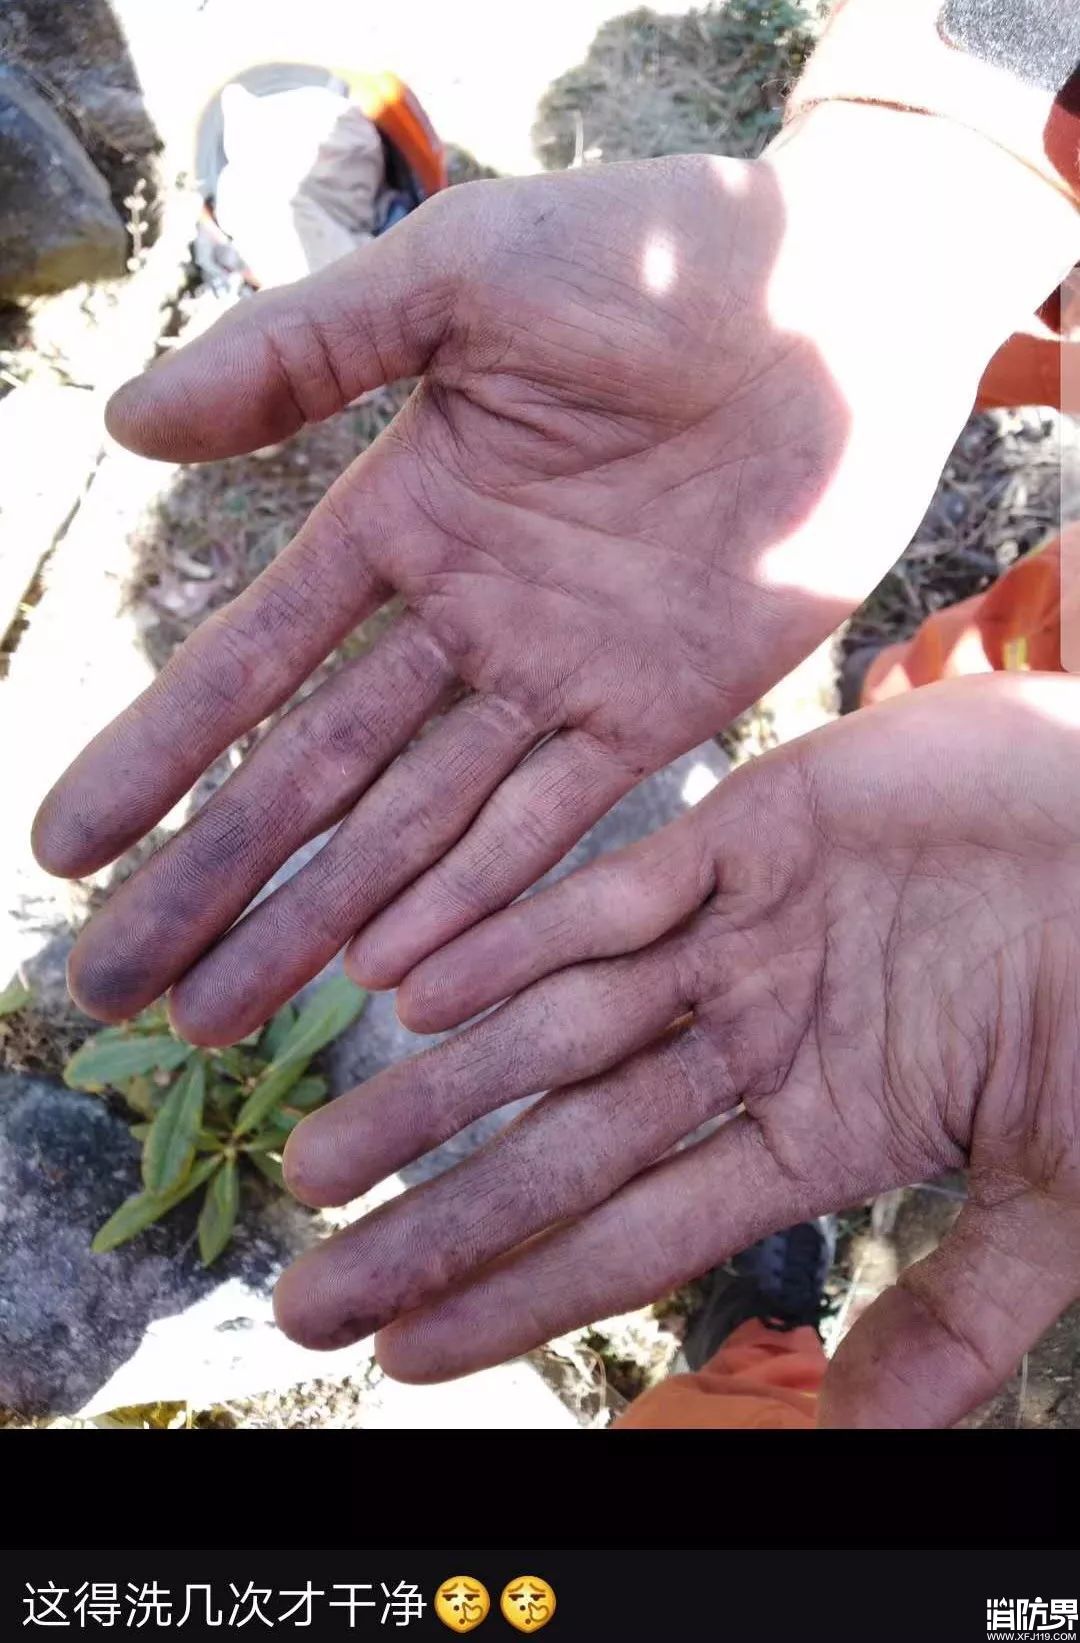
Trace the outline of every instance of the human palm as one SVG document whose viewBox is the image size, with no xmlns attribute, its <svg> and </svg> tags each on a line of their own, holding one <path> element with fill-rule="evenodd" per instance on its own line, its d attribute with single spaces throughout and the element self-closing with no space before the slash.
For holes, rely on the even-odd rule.
<svg viewBox="0 0 1080 1643">
<path fill-rule="evenodd" d="M 947 1425 L 991 1393 L 1080 1288 L 1080 1141 L 1075 1077 L 1080 1051 L 1080 688 L 1073 679 L 1000 677 L 940 685 L 834 725 L 745 767 L 678 823 L 481 924 L 415 970 L 400 996 L 404 1018 L 423 1031 L 446 1027 L 511 994 L 510 1001 L 448 1042 L 386 1072 L 302 1124 L 286 1149 L 286 1179 L 307 1202 L 343 1203 L 492 1107 L 547 1088 L 552 1092 L 466 1163 L 369 1215 L 296 1264 L 279 1286 L 278 1312 L 286 1330 L 313 1345 L 339 1344 L 379 1327 L 382 1365 L 405 1379 L 437 1379 L 499 1360 L 569 1328 L 649 1301 L 776 1228 L 951 1169 L 969 1168 L 969 1198 L 948 1240 L 875 1303 L 846 1340 L 825 1382 L 824 1415 L 838 1424 Z"/>
<path fill-rule="evenodd" d="M 149 454 L 190 461 L 253 449 L 328 414 L 376 383 L 423 374 L 403 413 L 335 484 L 291 545 L 245 593 L 197 630 L 139 701 L 94 741 L 44 802 L 34 839 L 42 863 L 69 876 L 98 869 L 152 826 L 229 743 L 281 705 L 338 642 L 395 593 L 406 608 L 375 645 L 291 710 L 192 821 L 116 893 L 79 938 L 69 972 L 77 1001 L 106 1020 L 127 1017 L 171 985 L 173 1018 L 186 1037 L 213 1044 L 244 1036 L 348 942 L 351 973 L 372 985 L 392 986 L 423 957 L 531 884 L 634 782 L 723 725 L 823 637 L 890 564 L 914 528 L 998 331 L 948 312 L 936 274 L 902 275 L 904 309 L 875 331 L 896 209 L 868 195 L 856 250 L 837 260 L 830 235 L 831 174 L 811 207 L 786 157 L 749 164 L 696 156 L 459 189 L 433 201 L 384 238 L 311 280 L 250 301 L 114 399 L 110 424 L 121 441 Z M 295 877 L 241 918 L 265 882 L 297 847 L 339 821 L 334 837 Z M 912 420 L 908 392 L 934 357 L 935 393 Z"/>
</svg>

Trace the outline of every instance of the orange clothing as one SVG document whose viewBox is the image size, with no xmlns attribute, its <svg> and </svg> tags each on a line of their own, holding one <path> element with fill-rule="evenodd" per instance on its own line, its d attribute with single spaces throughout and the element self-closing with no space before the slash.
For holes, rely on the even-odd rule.
<svg viewBox="0 0 1080 1643">
<path fill-rule="evenodd" d="M 928 617 L 909 641 L 887 647 L 874 658 L 863 684 L 860 705 L 867 706 L 939 679 L 990 671 L 1077 671 L 1080 666 L 1080 525 L 1073 525 L 1056 538 L 1022 558 L 987 591 Z"/>
<path fill-rule="evenodd" d="M 861 705 L 866 706 L 943 678 L 1019 668 L 1061 671 L 1060 640 L 1060 543 L 1055 541 L 1021 559 L 987 591 L 928 616 L 910 640 L 887 647 L 874 658 L 862 686 Z"/>
<path fill-rule="evenodd" d="M 1036 319 L 1026 331 L 1013 334 L 990 361 L 980 384 L 977 397 L 977 409 L 1008 408 L 1020 405 L 1045 405 L 1062 409 L 1064 387 L 1080 382 L 1080 340 L 1064 340 L 1054 328 Z"/>
<path fill-rule="evenodd" d="M 1072 410 L 1080 377 L 1080 285 L 1075 272 L 1046 302 L 1025 328 L 1009 337 L 989 362 L 977 392 L 976 409 L 1039 405 L 1064 409 L 1066 397 Z"/>
<path fill-rule="evenodd" d="M 786 1332 L 771 1330 L 756 1318 L 740 1325 L 699 1372 L 672 1376 L 638 1397 L 614 1424 L 618 1429 L 649 1428 L 683 1429 L 724 1428 L 806 1430 L 814 1427 L 817 1396 L 827 1365 L 820 1339 L 811 1327 L 802 1327 Z"/>
<path fill-rule="evenodd" d="M 888 647 L 875 658 L 863 683 L 860 705 L 866 706 L 938 679 L 991 671 L 1080 671 L 1080 525 L 1073 525 L 1019 561 L 987 591 L 928 617 L 910 641 Z M 1080 341 L 1075 280 L 1048 302 L 1026 331 L 1015 334 L 1004 344 L 985 371 L 976 402 L 981 406 L 1048 404 L 1062 408 L 1067 388 L 1072 399 L 1080 382 Z"/>
<path fill-rule="evenodd" d="M 447 187 L 448 177 L 445 150 L 423 108 L 410 88 L 391 72 L 343 74 L 350 96 L 404 161 L 425 198 Z"/>
</svg>

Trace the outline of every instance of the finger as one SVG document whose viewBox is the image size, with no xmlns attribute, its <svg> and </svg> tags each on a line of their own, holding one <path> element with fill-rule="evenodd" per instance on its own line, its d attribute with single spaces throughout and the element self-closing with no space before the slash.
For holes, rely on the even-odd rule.
<svg viewBox="0 0 1080 1643">
<path fill-rule="evenodd" d="M 384 1072 L 304 1120 L 290 1136 L 283 1161 L 291 1192 L 313 1207 L 345 1203 L 493 1109 L 528 1095 L 593 1076 L 652 1040 L 688 1009 L 680 988 L 678 966 L 662 948 L 603 965 L 584 967 L 548 978 L 454 1038 Z"/>
<path fill-rule="evenodd" d="M 203 770 L 238 737 L 280 706 L 350 631 L 388 599 L 391 589 L 365 563 L 358 542 L 345 534 L 337 498 L 355 494 L 356 478 L 352 469 L 330 491 L 286 550 L 238 597 L 205 621 L 178 649 L 151 685 L 86 747 L 46 797 L 35 820 L 32 840 L 36 858 L 48 872 L 75 878 L 96 871 L 141 838 L 186 793 Z"/>
<path fill-rule="evenodd" d="M 499 780 L 519 761 L 544 730 L 516 707 L 491 696 L 473 696 L 454 708 L 390 767 L 314 859 L 237 924 L 176 986 L 170 1004 L 177 1031 L 197 1044 L 221 1044 L 243 1037 L 266 1019 L 339 952 L 351 933 L 456 840 Z"/>
<path fill-rule="evenodd" d="M 708 1118 L 739 1100 L 739 1089 L 723 1058 L 694 1025 L 679 1030 L 608 1075 L 548 1095 L 479 1152 L 445 1174 L 386 1205 L 302 1257 L 280 1280 L 274 1301 L 279 1325 L 293 1338 L 311 1347 L 329 1348 L 357 1340 L 438 1295 L 457 1280 L 557 1221 L 586 1212 Z"/>
<path fill-rule="evenodd" d="M 80 877 L 108 863 L 153 827 L 230 742 L 279 706 L 342 639 L 389 596 L 390 587 L 370 566 L 402 529 L 401 502 L 392 492 L 376 496 L 378 481 L 363 457 L 334 486 L 289 547 L 238 599 L 200 626 L 138 700 L 92 742 L 43 802 L 32 839 L 40 864 L 61 876 Z M 422 370 L 449 325 L 456 291 L 470 259 L 479 255 L 478 214 L 449 195 L 430 202 L 394 231 L 310 280 L 241 305 L 210 331 L 119 392 L 110 405 L 109 424 L 118 440 L 149 455 L 192 461 L 256 448 L 346 404 L 363 388 Z"/>
<path fill-rule="evenodd" d="M 496 1363 L 593 1320 L 639 1307 L 720 1263 L 765 1235 L 834 1208 L 846 1189 L 828 1176 L 797 1176 L 777 1161 L 755 1121 L 741 1113 L 709 1138 L 650 1168 L 581 1219 L 558 1227 L 439 1297 L 382 1330 L 376 1352 L 384 1371 L 401 1380 L 423 1382 L 450 1378 Z"/>
<path fill-rule="evenodd" d="M 79 1007 L 104 1020 L 121 1020 L 134 1015 L 170 987 L 237 918 L 271 875 L 295 850 L 335 822 L 446 698 L 455 678 L 443 654 L 414 616 L 405 615 L 365 654 L 325 682 L 282 720 L 198 814 L 116 893 L 80 935 L 69 959 L 68 984 Z"/>
<path fill-rule="evenodd" d="M 845 1338 L 829 1370 L 822 1393 L 821 1422 L 828 1426 L 910 1428 L 949 1426 L 992 1395 L 1017 1368 L 1022 1357 L 1080 1292 L 1080 1227 L 1074 1210 L 1032 1189 L 994 1205 L 967 1204 L 945 1242 L 931 1255 L 907 1270 L 896 1285 L 878 1298 Z"/>
<path fill-rule="evenodd" d="M 676 926 L 705 901 L 715 888 L 715 869 L 706 831 L 692 812 L 660 832 L 581 869 L 547 889 L 500 912 L 425 959 L 407 975 L 398 992 L 397 1009 L 400 1020 L 415 1032 L 438 1032 L 459 1024 L 504 997 L 509 997 L 555 969 L 638 950 Z M 351 945 L 345 961 L 354 975 L 370 974 L 375 965 L 355 958 L 356 950 L 367 948 L 373 933 L 413 898 L 412 890 Z"/>
<path fill-rule="evenodd" d="M 407 970 L 479 919 L 505 905 L 562 858 L 588 828 L 634 785 L 635 778 L 594 738 L 579 730 L 567 730 L 545 742 L 493 795 L 460 843 L 349 943 L 344 968 L 362 987 L 395 987 Z"/>
<path fill-rule="evenodd" d="M 183 463 L 223 458 L 285 439 L 306 423 L 322 420 L 371 388 L 423 372 L 449 326 L 459 278 L 470 259 L 479 254 L 477 219 L 467 190 L 431 200 L 395 228 L 312 277 L 240 303 L 200 337 L 171 353 L 113 395 L 105 415 L 110 433 L 122 444 L 144 455 Z"/>
</svg>

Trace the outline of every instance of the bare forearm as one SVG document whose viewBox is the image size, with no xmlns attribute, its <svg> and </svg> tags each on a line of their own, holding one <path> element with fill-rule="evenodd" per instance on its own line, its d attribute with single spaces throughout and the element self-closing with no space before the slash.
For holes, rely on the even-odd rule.
<svg viewBox="0 0 1080 1643">
<path fill-rule="evenodd" d="M 1011 43 L 979 36 L 974 25 L 991 19 L 981 0 L 947 0 L 940 18 L 942 0 L 843 0 L 789 102 L 787 123 L 767 156 L 791 176 L 799 174 L 819 214 L 821 185 L 811 186 L 810 169 L 824 167 L 838 180 L 833 203 L 826 211 L 825 231 L 850 240 L 879 230 L 883 211 L 895 224 L 882 239 L 883 257 L 907 243 L 914 301 L 926 276 L 939 282 L 958 335 L 968 324 L 997 333 L 996 341 L 1023 325 L 1080 257 L 1080 124 L 1070 86 L 1071 36 L 1080 32 L 1071 0 L 1040 0 L 1036 6 L 1015 5 L 1028 22 Z M 1057 34 L 1047 18 L 1061 4 Z M 1053 37 L 1040 37 L 1034 10 Z M 942 30 L 950 30 L 963 44 L 949 44 Z M 882 292 L 893 283 L 883 268 Z M 853 175 L 858 197 L 850 198 Z"/>
<path fill-rule="evenodd" d="M 1023 161 L 1074 200 L 1080 199 L 1080 115 L 1076 82 L 1080 67 L 1080 16 L 1071 0 L 896 0 L 842 0 L 789 102 L 789 114 L 824 101 L 867 102 L 939 115 L 975 130 Z"/>
</svg>

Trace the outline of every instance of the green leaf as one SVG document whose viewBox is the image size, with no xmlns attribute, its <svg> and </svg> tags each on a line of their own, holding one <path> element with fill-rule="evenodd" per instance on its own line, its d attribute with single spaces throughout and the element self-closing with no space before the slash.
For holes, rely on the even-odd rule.
<svg viewBox="0 0 1080 1643">
<path fill-rule="evenodd" d="M 148 1032 L 159 1033 L 169 1028 L 168 1007 L 163 998 L 141 1012 L 121 1030 L 142 1033 Z"/>
<path fill-rule="evenodd" d="M 264 1030 L 259 1044 L 260 1052 L 266 1060 L 273 1060 L 290 1032 L 296 1020 L 297 1014 L 295 1006 L 290 1002 L 285 1004 L 274 1016 Z"/>
<path fill-rule="evenodd" d="M 283 1190 L 287 1190 L 284 1179 L 281 1162 L 278 1158 L 268 1152 L 248 1152 L 250 1160 L 271 1183 Z"/>
<path fill-rule="evenodd" d="M 154 1120 L 144 1146 L 142 1165 L 143 1179 L 148 1192 L 159 1194 L 169 1191 L 181 1181 L 191 1166 L 202 1121 L 206 1078 L 205 1061 L 197 1055 L 190 1062 L 169 1093 Z"/>
<path fill-rule="evenodd" d="M 311 1110 L 325 1101 L 329 1087 L 326 1079 L 318 1076 L 308 1076 L 299 1080 L 289 1093 L 288 1107 L 304 1112 Z"/>
<path fill-rule="evenodd" d="M 261 1065 L 250 1053 L 246 1053 L 235 1045 L 213 1052 L 214 1071 L 223 1073 L 227 1078 L 240 1082 L 244 1082 L 258 1073 Z"/>
<path fill-rule="evenodd" d="M 260 1078 L 242 1106 L 235 1122 L 234 1132 L 237 1136 L 242 1135 L 261 1124 L 272 1110 L 299 1081 L 306 1065 L 305 1061 L 294 1063 L 272 1063 Z"/>
<path fill-rule="evenodd" d="M 146 1076 L 141 1075 L 116 1086 L 123 1095 L 125 1100 L 134 1111 L 149 1120 L 153 1119 L 161 1103 L 159 1097 L 161 1093 L 154 1087 Z"/>
<path fill-rule="evenodd" d="M 228 1243 L 236 1221 L 239 1199 L 238 1167 L 235 1157 L 229 1157 L 210 1183 L 198 1220 L 198 1239 L 203 1265 L 208 1266 L 220 1255 Z"/>
<path fill-rule="evenodd" d="M 150 1132 L 151 1124 L 147 1122 L 143 1122 L 129 1126 L 129 1132 L 136 1141 L 143 1142 Z"/>
<path fill-rule="evenodd" d="M 32 992 L 16 979 L 0 992 L 0 1017 L 15 1013 L 30 1003 L 32 999 Z"/>
<path fill-rule="evenodd" d="M 191 1046 L 170 1036 L 154 1035 L 119 1039 L 91 1037 L 71 1058 L 64 1071 L 64 1078 L 69 1087 L 96 1090 L 121 1084 L 135 1077 L 156 1070 L 174 1070 L 195 1053 Z"/>
<path fill-rule="evenodd" d="M 282 1134 L 275 1130 L 265 1130 L 259 1132 L 248 1141 L 242 1143 L 242 1150 L 247 1153 L 271 1151 L 281 1152 L 284 1143 Z"/>
<path fill-rule="evenodd" d="M 211 1073 L 207 1090 L 207 1103 L 217 1115 L 227 1118 L 242 1093 L 241 1088 L 233 1082 L 217 1078 Z"/>
<path fill-rule="evenodd" d="M 139 1193 L 128 1198 L 99 1230 L 92 1242 L 91 1249 L 94 1254 L 104 1254 L 119 1246 L 162 1217 L 202 1185 L 222 1164 L 221 1154 L 201 1160 L 184 1179 L 171 1191 L 163 1194 Z"/>
<path fill-rule="evenodd" d="M 196 1142 L 197 1151 L 202 1152 L 223 1150 L 230 1138 L 215 1131 L 203 1127 L 199 1132 Z"/>
<path fill-rule="evenodd" d="M 279 1105 L 268 1115 L 266 1121 L 279 1129 L 279 1134 L 290 1132 L 307 1113 L 325 1100 L 328 1090 L 328 1083 L 324 1078 L 312 1076 L 302 1078 L 287 1090 Z"/>
<path fill-rule="evenodd" d="M 294 1062 L 301 1058 L 305 1063 L 335 1038 L 359 1016 L 367 1001 L 367 994 L 344 976 L 335 976 L 320 986 L 300 1012 L 293 1026 L 273 1056 L 274 1063 Z"/>
<path fill-rule="evenodd" d="M 300 1079 L 310 1059 L 357 1018 L 366 1004 L 367 994 L 342 975 L 323 983 L 304 1007 L 281 1042 L 271 1063 L 259 1079 L 241 1109 L 236 1122 L 235 1133 L 239 1135 L 258 1126 Z"/>
</svg>

